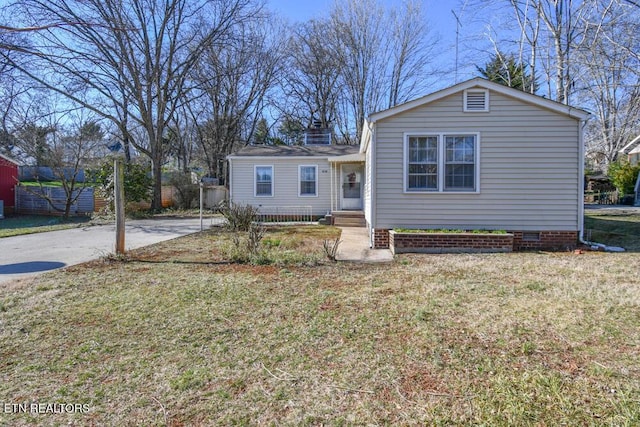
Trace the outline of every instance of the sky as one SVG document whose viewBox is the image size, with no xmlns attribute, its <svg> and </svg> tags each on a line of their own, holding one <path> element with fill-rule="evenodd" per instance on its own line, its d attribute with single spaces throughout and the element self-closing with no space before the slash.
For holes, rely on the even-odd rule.
<svg viewBox="0 0 640 427">
<path fill-rule="evenodd" d="M 456 18 L 452 12 L 452 9 L 460 19 L 458 43 L 459 52 L 457 82 L 477 76 L 475 67 L 476 63 L 483 64 L 487 61 L 483 59 L 489 55 L 481 53 L 471 59 L 469 46 L 478 46 L 478 50 L 485 49 L 482 42 L 478 40 L 478 31 L 483 32 L 478 23 L 472 24 L 476 17 L 472 15 L 472 8 L 464 8 L 468 0 L 421 0 L 423 9 L 432 33 L 439 37 L 440 54 L 437 60 L 442 62 L 441 69 L 450 70 L 450 74 L 440 79 L 442 84 L 438 84 L 432 89 L 439 89 L 456 83 L 456 62 L 455 58 L 456 34 Z M 266 0 L 267 7 L 291 22 L 297 22 L 309 20 L 315 16 L 326 16 L 335 0 Z M 401 3 L 397 0 L 379 0 L 386 5 L 391 6 Z"/>
</svg>

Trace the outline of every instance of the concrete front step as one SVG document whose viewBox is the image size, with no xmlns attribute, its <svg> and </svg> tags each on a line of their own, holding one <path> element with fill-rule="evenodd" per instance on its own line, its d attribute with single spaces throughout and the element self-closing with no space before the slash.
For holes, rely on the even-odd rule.
<svg viewBox="0 0 640 427">
<path fill-rule="evenodd" d="M 335 226 L 352 227 L 365 227 L 366 223 L 364 219 L 350 218 L 335 218 L 333 225 Z"/>
<path fill-rule="evenodd" d="M 342 211 L 338 212 L 332 212 L 332 223 L 334 226 L 353 227 L 365 227 L 366 223 L 363 212 L 359 211 Z"/>
</svg>

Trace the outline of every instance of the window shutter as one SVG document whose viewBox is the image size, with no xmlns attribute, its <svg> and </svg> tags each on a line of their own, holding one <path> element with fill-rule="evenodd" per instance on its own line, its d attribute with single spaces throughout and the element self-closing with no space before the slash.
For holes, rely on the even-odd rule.
<svg viewBox="0 0 640 427">
<path fill-rule="evenodd" d="M 465 106 L 464 110 L 471 112 L 485 112 L 489 110 L 488 105 L 488 91 L 484 90 L 470 90 L 465 92 Z"/>
</svg>

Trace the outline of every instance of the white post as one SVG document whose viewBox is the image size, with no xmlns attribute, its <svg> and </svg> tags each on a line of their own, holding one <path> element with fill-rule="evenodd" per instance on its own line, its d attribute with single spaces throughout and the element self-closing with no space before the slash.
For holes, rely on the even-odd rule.
<svg viewBox="0 0 640 427">
<path fill-rule="evenodd" d="M 334 191 L 335 193 L 334 185 L 335 187 L 333 173 L 334 175 L 334 163 L 332 162 L 331 161 L 329 165 L 330 167 L 329 171 L 330 175 L 330 208 L 332 213 L 334 211 L 333 206 L 334 208 Z"/>
<path fill-rule="evenodd" d="M 203 184 L 201 181 L 199 184 L 199 189 L 200 205 L 199 203 L 200 210 L 199 214 L 200 222 L 200 231 L 203 231 Z"/>
</svg>

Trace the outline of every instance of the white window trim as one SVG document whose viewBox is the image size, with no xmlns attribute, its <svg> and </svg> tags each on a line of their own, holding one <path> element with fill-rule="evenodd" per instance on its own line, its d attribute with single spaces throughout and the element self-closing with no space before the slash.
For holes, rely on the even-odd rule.
<svg viewBox="0 0 640 427">
<path fill-rule="evenodd" d="M 489 89 L 471 88 L 463 91 L 463 112 L 474 113 L 485 113 L 490 111 L 489 108 L 490 104 Z M 483 92 L 485 97 L 485 102 L 484 109 L 480 110 L 472 109 L 467 109 L 467 100 L 468 92 Z"/>
<path fill-rule="evenodd" d="M 319 197 L 318 190 L 319 184 L 318 182 L 319 178 L 318 171 L 319 169 L 317 164 L 303 164 L 298 166 L 298 197 L 308 198 L 311 197 Z M 315 194 L 301 194 L 302 186 L 301 184 L 302 180 L 301 172 L 303 167 L 313 167 L 315 170 Z"/>
<path fill-rule="evenodd" d="M 442 163 L 441 158 L 440 160 L 442 150 L 441 143 L 441 135 L 436 132 L 413 132 L 404 134 L 403 151 L 403 188 L 405 193 L 413 194 L 414 193 L 437 193 L 442 192 L 442 185 L 444 181 L 440 179 Z M 437 188 L 433 189 L 415 190 L 410 190 L 408 186 L 409 144 L 409 137 L 437 137 L 437 143 L 438 156 L 437 165 Z"/>
<path fill-rule="evenodd" d="M 440 131 L 436 132 L 430 131 L 413 131 L 404 133 L 403 142 L 403 193 L 406 194 L 468 194 L 480 194 L 480 174 L 481 166 L 480 162 L 481 142 L 481 137 L 479 132 L 460 131 Z M 475 191 L 460 190 L 444 190 L 446 165 L 445 158 L 445 136 L 475 136 L 475 149 L 474 153 L 475 157 Z M 438 186 L 437 190 L 408 190 L 408 147 L 409 137 L 427 137 L 430 136 L 438 136 Z"/>
<path fill-rule="evenodd" d="M 275 193 L 275 169 L 273 165 L 254 165 L 253 184 L 254 182 L 254 197 L 259 198 L 270 198 L 274 197 Z M 257 168 L 271 168 L 271 195 L 260 194 L 260 196 L 257 192 Z"/>
</svg>

